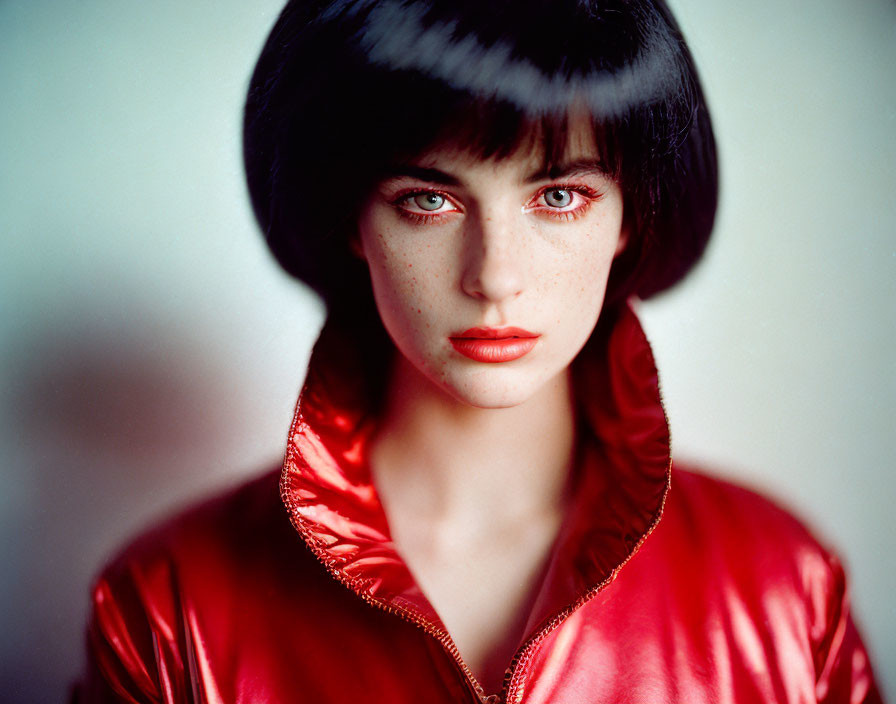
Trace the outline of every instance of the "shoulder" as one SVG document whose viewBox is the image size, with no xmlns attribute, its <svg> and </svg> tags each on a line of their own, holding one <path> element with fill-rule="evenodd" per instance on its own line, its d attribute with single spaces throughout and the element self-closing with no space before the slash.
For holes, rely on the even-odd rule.
<svg viewBox="0 0 896 704">
<path fill-rule="evenodd" d="M 180 511 L 129 542 L 105 565 L 93 583 L 91 613 L 87 628 L 88 669 L 77 690 L 81 701 L 162 701 L 162 682 L 170 691 L 183 692 L 185 682 L 179 666 L 191 650 L 190 623 L 199 613 L 197 600 L 202 594 L 218 608 L 232 609 L 240 598 L 241 570 L 252 568 L 247 559 L 260 547 L 286 533 L 279 523 L 290 525 L 283 510 L 277 515 L 278 493 L 276 473 L 270 473 Z"/>
<path fill-rule="evenodd" d="M 687 603 L 700 604 L 699 616 L 726 625 L 732 641 L 746 652 L 755 652 L 761 642 L 775 655 L 769 666 L 791 677 L 801 657 L 806 672 L 814 672 L 814 689 L 820 701 L 880 701 L 872 676 L 868 656 L 850 614 L 847 578 L 838 556 L 793 513 L 761 493 L 702 472 L 676 467 L 667 504 L 652 546 L 644 545 L 653 555 L 645 564 L 667 566 L 670 584 L 680 584 Z"/>
<path fill-rule="evenodd" d="M 160 521 L 123 545 L 106 565 L 101 573 L 111 576 L 133 568 L 150 569 L 166 564 L 205 562 L 251 551 L 254 543 L 264 535 L 279 531 L 279 523 L 289 524 L 285 513 L 279 509 L 278 472 L 269 472 L 236 487 L 231 488 L 183 508 Z"/>
<path fill-rule="evenodd" d="M 320 595 L 337 599 L 325 573 L 292 526 L 279 496 L 279 473 L 272 472 L 192 506 L 163 521 L 126 545 L 106 564 L 94 582 L 90 617 L 87 626 L 88 670 L 78 690 L 84 701 L 162 701 L 162 690 L 176 693 L 172 701 L 187 701 L 191 685 L 188 676 L 198 658 L 213 657 L 222 662 L 234 661 L 244 643 L 276 642 L 283 633 L 268 633 L 271 623 L 289 622 L 293 630 L 303 623 L 304 603 L 328 604 Z"/>
<path fill-rule="evenodd" d="M 738 614 L 755 628 L 758 638 L 765 632 L 771 643 L 793 642 L 801 651 L 810 651 L 819 646 L 826 625 L 836 622 L 846 594 L 846 580 L 841 564 L 835 553 L 815 537 L 803 521 L 769 497 L 733 482 L 698 471 L 676 467 L 663 517 L 655 533 L 656 543 L 644 545 L 650 550 L 651 562 L 664 565 L 695 602 L 703 604 L 708 612 L 725 621 Z"/>
<path fill-rule="evenodd" d="M 130 615 L 150 615 L 172 622 L 177 620 L 185 602 L 200 598 L 204 606 L 234 609 L 239 602 L 255 592 L 252 586 L 293 585 L 304 582 L 320 568 L 291 524 L 279 496 L 279 472 L 269 473 L 192 505 L 157 524 L 123 546 L 101 570 L 94 582 L 92 597 L 95 616 L 103 617 L 103 609 L 123 608 Z"/>
<path fill-rule="evenodd" d="M 690 533 L 691 539 L 701 544 L 717 544 L 727 547 L 749 548 L 755 546 L 773 553 L 803 551 L 822 553 L 829 552 L 802 520 L 775 499 L 748 487 L 690 468 L 675 466 L 672 485 L 664 517 L 679 529 Z"/>
<path fill-rule="evenodd" d="M 668 500 L 657 534 L 657 549 L 677 555 L 680 567 L 693 574 L 700 575 L 707 593 L 732 594 L 756 600 L 757 606 L 791 612 L 802 611 L 808 623 L 831 621 L 846 595 L 846 580 L 839 557 L 807 527 L 806 523 L 776 501 L 754 490 L 700 471 L 676 467 Z"/>
</svg>

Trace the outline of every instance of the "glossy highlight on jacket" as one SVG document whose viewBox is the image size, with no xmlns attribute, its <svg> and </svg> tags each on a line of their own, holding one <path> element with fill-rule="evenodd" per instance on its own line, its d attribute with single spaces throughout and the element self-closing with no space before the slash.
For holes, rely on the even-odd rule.
<svg viewBox="0 0 896 704">
<path fill-rule="evenodd" d="M 575 386 L 583 415 L 580 461 L 573 476 L 574 499 L 528 618 L 525 637 L 509 664 L 501 692 L 485 692 L 466 666 L 446 627 L 396 550 L 365 458 L 371 430 L 370 401 L 360 383 L 359 350 L 332 326 L 326 326 L 312 356 L 308 379 L 296 409 L 282 472 L 271 473 L 175 517 L 125 548 L 96 581 L 89 634 L 90 666 L 74 700 L 78 704 L 166 702 L 248 702 L 370 704 L 580 704 L 584 702 L 686 702 L 690 704 L 881 703 L 869 659 L 850 614 L 847 585 L 840 562 L 785 511 L 750 490 L 698 473 L 670 467 L 668 431 L 651 351 L 633 313 L 624 311 L 603 321 L 610 335 L 587 347 L 576 364 Z"/>
</svg>

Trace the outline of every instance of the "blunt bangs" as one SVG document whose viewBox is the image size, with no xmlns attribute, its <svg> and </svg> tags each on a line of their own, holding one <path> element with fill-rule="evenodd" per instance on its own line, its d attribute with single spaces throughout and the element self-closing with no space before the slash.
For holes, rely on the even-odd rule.
<svg viewBox="0 0 896 704">
<path fill-rule="evenodd" d="M 711 231 L 717 199 L 716 154 L 708 114 L 689 53 L 668 10 L 659 2 L 571 0 L 498 0 L 483 13 L 482 3 L 465 0 L 341 0 L 313 3 L 292 1 L 286 6 L 265 45 L 251 81 L 244 122 L 244 154 L 252 206 L 273 253 L 285 269 L 320 293 L 332 311 L 372 301 L 366 267 L 350 250 L 361 205 L 377 182 L 395 165 L 439 146 L 455 146 L 481 158 L 503 158 L 521 149 L 539 149 L 547 171 L 563 159 L 570 116 L 590 114 L 599 158 L 624 193 L 629 242 L 610 273 L 608 303 L 636 294 L 646 297 L 677 283 L 701 255 Z"/>
</svg>

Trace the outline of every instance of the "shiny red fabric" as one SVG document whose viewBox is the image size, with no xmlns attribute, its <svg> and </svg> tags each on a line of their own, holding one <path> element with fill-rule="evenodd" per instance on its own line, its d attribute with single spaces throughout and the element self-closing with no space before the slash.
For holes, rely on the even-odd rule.
<svg viewBox="0 0 896 704">
<path fill-rule="evenodd" d="M 880 702 L 868 658 L 849 614 L 846 585 L 840 564 L 796 520 L 761 496 L 721 481 L 670 466 L 668 430 L 650 349 L 632 311 L 624 310 L 606 316 L 573 370 L 583 427 L 570 507 L 527 620 L 526 635 L 508 668 L 502 692 L 484 692 L 462 661 L 442 622 L 396 551 L 366 463 L 366 445 L 376 419 L 359 379 L 353 351 L 332 327 L 326 327 L 316 347 L 290 435 L 283 469 L 191 510 L 135 541 L 103 571 L 94 591 L 94 610 L 88 632 L 89 670 L 76 696 L 82 704 L 109 702 L 281 703 L 304 702 L 440 703 L 493 701 L 533 704 L 684 702 L 691 704 Z"/>
</svg>

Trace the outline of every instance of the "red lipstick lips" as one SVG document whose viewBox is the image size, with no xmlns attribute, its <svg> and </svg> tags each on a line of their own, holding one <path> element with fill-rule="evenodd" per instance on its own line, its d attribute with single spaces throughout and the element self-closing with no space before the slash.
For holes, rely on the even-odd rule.
<svg viewBox="0 0 896 704">
<path fill-rule="evenodd" d="M 490 363 L 508 362 L 521 358 L 534 348 L 540 335 L 514 326 L 504 328 L 472 328 L 451 336 L 450 341 L 455 350 L 461 354 L 477 362 Z"/>
</svg>

